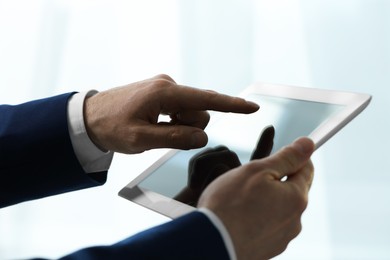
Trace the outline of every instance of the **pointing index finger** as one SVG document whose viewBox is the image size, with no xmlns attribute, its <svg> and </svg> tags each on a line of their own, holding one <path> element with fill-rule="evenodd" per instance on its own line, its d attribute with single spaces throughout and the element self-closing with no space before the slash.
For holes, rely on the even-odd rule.
<svg viewBox="0 0 390 260">
<path fill-rule="evenodd" d="M 250 101 L 246 101 L 244 98 L 234 97 L 209 90 L 204 90 L 183 86 L 177 85 L 177 89 L 171 92 L 170 97 L 168 97 L 166 105 L 166 109 L 171 111 L 176 110 L 211 110 L 223 112 L 227 112 L 244 113 L 246 114 L 255 112 L 259 109 L 259 105 Z"/>
</svg>

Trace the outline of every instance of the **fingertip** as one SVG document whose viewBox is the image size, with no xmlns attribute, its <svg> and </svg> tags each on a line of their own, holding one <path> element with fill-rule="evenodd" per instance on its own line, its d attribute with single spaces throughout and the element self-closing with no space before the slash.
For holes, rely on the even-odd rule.
<svg viewBox="0 0 390 260">
<path fill-rule="evenodd" d="M 199 148 L 203 147 L 207 144 L 208 140 L 208 138 L 207 134 L 203 131 L 197 131 L 193 133 L 192 132 L 191 141 L 191 148 Z"/>
<path fill-rule="evenodd" d="M 259 110 L 260 108 L 260 106 L 258 104 L 251 101 L 246 101 L 246 102 L 250 108 L 250 111 L 255 112 Z"/>
</svg>

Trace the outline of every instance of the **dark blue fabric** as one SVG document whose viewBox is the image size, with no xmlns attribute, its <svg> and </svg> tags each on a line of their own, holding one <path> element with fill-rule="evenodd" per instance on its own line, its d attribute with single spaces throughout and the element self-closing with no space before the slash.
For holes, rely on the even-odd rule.
<svg viewBox="0 0 390 260">
<path fill-rule="evenodd" d="M 67 119 L 67 104 L 69 97 L 74 93 L 69 93 L 49 98 L 38 100 L 14 106 L 0 105 L 0 208 L 25 201 L 99 185 L 105 183 L 107 171 L 93 174 L 86 174 L 83 170 L 74 154 L 68 132 Z M 229 259 L 220 233 L 203 213 L 194 212 L 180 218 L 137 234 L 111 246 L 99 246 L 83 249 L 64 257 L 63 259 L 187 259 Z"/>
<path fill-rule="evenodd" d="M 116 259 L 124 259 L 127 255 L 127 259 L 229 259 L 228 255 L 219 233 L 204 214 L 199 212 L 194 212 L 167 223 L 145 231 L 111 246 L 95 247 L 87 248 L 66 256 L 61 260 Z"/>
<path fill-rule="evenodd" d="M 106 178 L 106 172 L 96 173 L 96 179 L 91 178 L 84 172 L 73 151 L 68 132 L 67 119 L 67 103 L 71 93 L 34 101 L 15 106 L 5 105 L 0 105 L 0 207 L 3 207 L 25 201 L 103 184 Z"/>
</svg>

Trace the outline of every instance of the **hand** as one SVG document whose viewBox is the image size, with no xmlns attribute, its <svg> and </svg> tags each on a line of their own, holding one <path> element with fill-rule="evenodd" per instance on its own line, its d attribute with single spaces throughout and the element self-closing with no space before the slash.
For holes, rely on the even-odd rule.
<svg viewBox="0 0 390 260">
<path fill-rule="evenodd" d="M 308 195 L 313 176 L 313 166 L 310 160 L 310 156 L 314 150 L 314 143 L 309 138 L 302 138 L 273 155 L 261 160 L 255 160 L 228 172 L 218 178 L 208 186 L 199 199 L 198 207 L 206 207 L 215 213 L 225 225 L 232 239 L 238 259 L 269 259 L 279 254 L 285 250 L 289 242 L 300 233 L 301 227 L 300 218 L 307 205 Z M 284 181 L 280 181 L 284 177 L 288 178 Z"/>
<path fill-rule="evenodd" d="M 198 89 L 177 85 L 169 76 L 160 75 L 153 78 L 105 91 L 86 99 L 84 111 L 87 132 L 93 142 L 103 150 L 108 150 L 125 153 L 138 153 L 155 148 L 170 148 L 187 149 L 203 147 L 207 142 L 207 135 L 203 130 L 209 122 L 209 115 L 206 110 L 213 110 L 225 112 L 250 113 L 257 111 L 260 107 L 253 102 L 248 102 L 243 99 L 220 94 L 216 92 Z M 170 115 L 170 122 L 158 122 L 160 114 Z"/>
</svg>

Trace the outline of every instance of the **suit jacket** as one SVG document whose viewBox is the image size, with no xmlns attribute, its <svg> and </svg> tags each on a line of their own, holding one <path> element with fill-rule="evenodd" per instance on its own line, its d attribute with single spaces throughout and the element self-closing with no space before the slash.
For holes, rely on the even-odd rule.
<svg viewBox="0 0 390 260">
<path fill-rule="evenodd" d="M 86 174 L 75 156 L 68 132 L 67 117 L 67 107 L 68 99 L 74 93 L 69 93 L 48 98 L 37 100 L 14 106 L 8 105 L 0 105 L 0 208 L 25 201 L 104 184 L 108 172 L 100 172 L 92 174 Z M 98 246 L 80 250 L 64 257 L 64 259 L 183 259 L 228 259 L 228 254 L 219 232 L 204 214 L 197 212 L 193 212 L 162 225 L 147 230 L 110 246 Z"/>
</svg>

